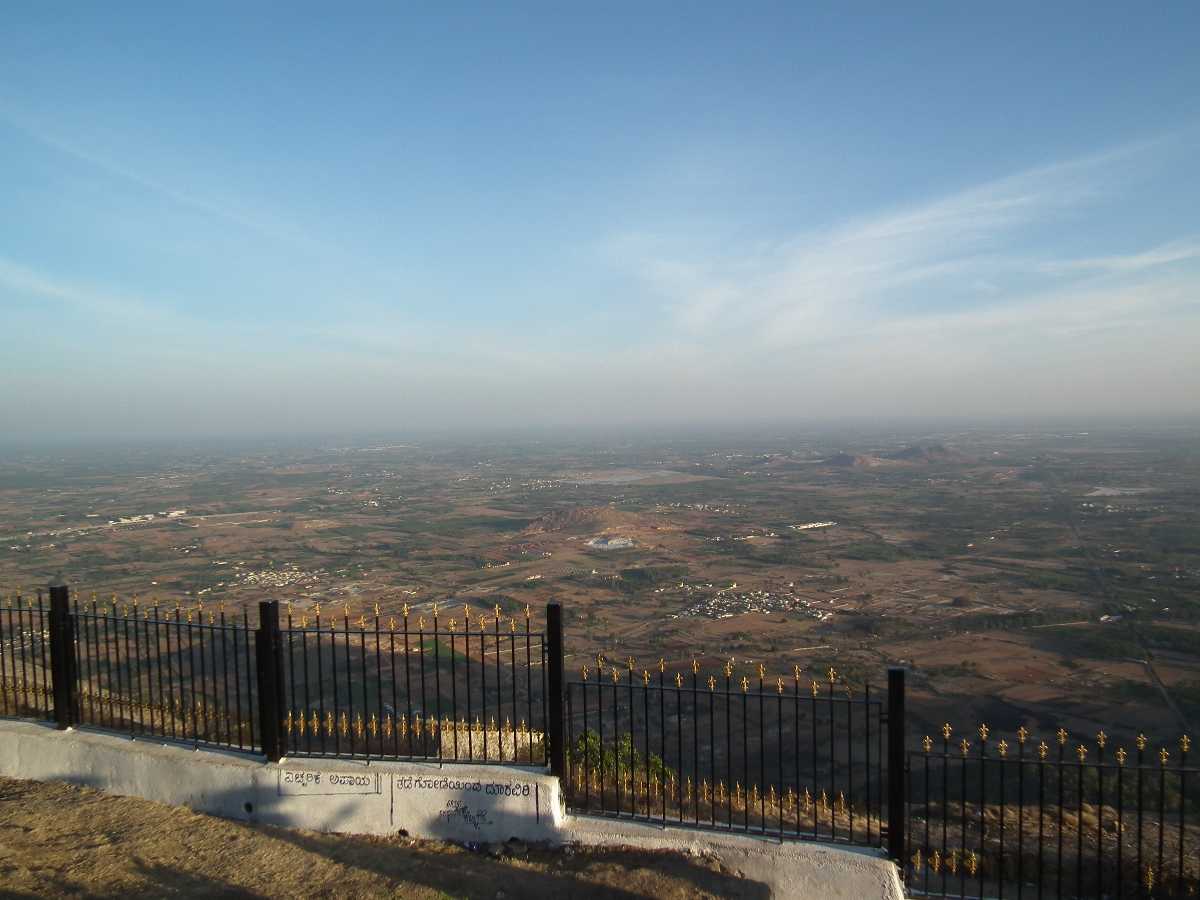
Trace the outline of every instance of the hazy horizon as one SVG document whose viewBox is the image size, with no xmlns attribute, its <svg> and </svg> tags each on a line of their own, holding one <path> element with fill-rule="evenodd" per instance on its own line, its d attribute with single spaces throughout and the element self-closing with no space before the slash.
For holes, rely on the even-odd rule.
<svg viewBox="0 0 1200 900">
<path fill-rule="evenodd" d="M 310 9 L 179 8 L 129 3 L 117 7 L 12 7 L 0 43 L 0 415 L 6 444 L 138 436 L 288 436 L 476 429 L 798 427 L 865 422 L 1193 422 L 1200 417 L 1200 95 L 1200 6 L 924 7 L 859 16 L 783 5 L 577 9 L 526 4 L 475 11 L 363 6 L 334 19 Z"/>
</svg>

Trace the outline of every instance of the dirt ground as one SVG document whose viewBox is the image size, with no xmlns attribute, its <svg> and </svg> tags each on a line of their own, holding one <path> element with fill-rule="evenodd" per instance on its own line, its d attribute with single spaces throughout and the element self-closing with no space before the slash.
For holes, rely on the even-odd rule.
<svg viewBox="0 0 1200 900">
<path fill-rule="evenodd" d="M 0 895 L 7 897 L 82 896 L 203 896 L 481 898 L 685 898 L 701 897 L 766 898 L 765 886 L 741 879 L 714 860 L 675 853 L 618 849 L 516 847 L 512 854 L 495 856 L 446 843 L 395 838 L 350 837 L 238 823 L 134 798 L 112 796 L 90 789 L 0 778 Z"/>
</svg>

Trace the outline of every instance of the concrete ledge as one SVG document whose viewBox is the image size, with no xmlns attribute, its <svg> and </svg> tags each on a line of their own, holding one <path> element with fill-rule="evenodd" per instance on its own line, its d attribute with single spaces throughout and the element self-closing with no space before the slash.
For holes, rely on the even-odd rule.
<svg viewBox="0 0 1200 900">
<path fill-rule="evenodd" d="M 557 780 L 542 770 L 506 767 L 347 760 L 286 760 L 276 764 L 243 755 L 90 732 L 59 732 L 41 723 L 2 721 L 0 725 L 0 774 L 23 779 L 65 782 L 183 807 L 231 819 L 322 831 L 382 835 L 405 833 L 411 836 L 484 843 L 516 837 L 533 841 L 558 841 L 564 815 Z"/>
<path fill-rule="evenodd" d="M 597 846 L 629 846 L 715 855 L 727 868 L 770 887 L 775 897 L 903 899 L 897 868 L 877 851 L 656 826 L 620 820 L 566 816 L 557 780 L 541 769 L 471 765 L 339 760 L 289 759 L 277 764 L 239 754 L 86 731 L 59 732 L 44 723 L 0 720 L 0 774 L 19 779 L 65 782 L 192 809 L 235 820 L 332 832 L 420 837 L 478 843 L 502 842 L 512 837 L 552 843 L 576 842 Z"/>
<path fill-rule="evenodd" d="M 650 849 L 669 849 L 688 853 L 714 855 L 729 869 L 769 886 L 774 897 L 825 898 L 843 900 L 902 900 L 905 895 L 897 867 L 890 863 L 881 851 L 813 842 L 793 841 L 781 842 L 774 838 L 703 831 L 589 816 L 570 816 L 564 829 L 568 839 L 589 845 L 622 845 Z"/>
</svg>

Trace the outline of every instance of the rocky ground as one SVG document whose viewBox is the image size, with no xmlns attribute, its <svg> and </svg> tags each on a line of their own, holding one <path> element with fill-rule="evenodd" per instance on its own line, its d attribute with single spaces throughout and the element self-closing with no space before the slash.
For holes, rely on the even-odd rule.
<svg viewBox="0 0 1200 900">
<path fill-rule="evenodd" d="M 528 846 L 522 843 L 476 848 L 403 838 L 350 837 L 243 824 L 134 798 L 118 797 L 88 789 L 0 778 L 0 894 L 13 897 L 84 896 L 187 896 L 358 897 L 392 895 L 415 898 L 486 898 L 492 900 L 523 898 L 766 898 L 768 889 L 725 868 L 716 858 L 637 849 Z"/>
</svg>

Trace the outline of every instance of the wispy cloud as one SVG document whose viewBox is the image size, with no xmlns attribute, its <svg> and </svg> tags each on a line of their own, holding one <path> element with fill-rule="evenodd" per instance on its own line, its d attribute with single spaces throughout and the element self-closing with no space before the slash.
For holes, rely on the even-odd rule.
<svg viewBox="0 0 1200 900">
<path fill-rule="evenodd" d="M 1149 250 L 1102 258 L 1069 260 L 1028 260 L 1011 249 L 1027 229 L 1043 226 L 1112 190 L 1115 170 L 1157 145 L 1145 142 L 1012 175 L 906 208 L 886 210 L 818 228 L 772 244 L 690 252 L 686 242 L 663 235 L 632 235 L 613 243 L 614 254 L 663 299 L 679 332 L 703 339 L 717 336 L 775 346 L 802 345 L 859 335 L 888 321 L 922 317 L 937 306 L 1004 305 L 1040 289 L 1027 283 L 1031 277 L 1133 273 L 1198 256 L 1200 241 L 1182 238 Z M 1017 291 L 1003 286 L 1016 276 L 1023 282 Z"/>
</svg>

